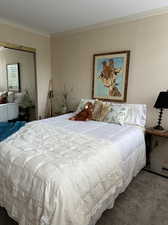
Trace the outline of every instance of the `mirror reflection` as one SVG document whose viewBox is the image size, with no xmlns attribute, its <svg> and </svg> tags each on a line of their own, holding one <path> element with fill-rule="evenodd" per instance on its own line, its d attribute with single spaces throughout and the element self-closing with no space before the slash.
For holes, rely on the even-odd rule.
<svg viewBox="0 0 168 225">
<path fill-rule="evenodd" d="M 13 49 L 4 47 L 0 47 L 0 122 L 5 121 L 17 120 L 22 121 L 31 121 L 36 119 L 37 102 L 36 89 L 36 85 L 35 62 L 35 53 L 26 51 Z"/>
<path fill-rule="evenodd" d="M 19 92 L 21 88 L 20 87 L 20 64 L 18 63 L 14 63 L 16 64 L 7 64 L 7 87 L 8 91 L 14 91 Z"/>
</svg>

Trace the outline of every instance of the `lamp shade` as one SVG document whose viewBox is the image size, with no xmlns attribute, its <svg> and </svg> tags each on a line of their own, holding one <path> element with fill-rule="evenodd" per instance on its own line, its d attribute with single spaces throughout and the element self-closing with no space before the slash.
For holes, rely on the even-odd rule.
<svg viewBox="0 0 168 225">
<path fill-rule="evenodd" d="M 154 105 L 155 108 L 168 108 L 168 92 L 167 91 L 165 92 L 160 92 L 158 97 Z"/>
</svg>

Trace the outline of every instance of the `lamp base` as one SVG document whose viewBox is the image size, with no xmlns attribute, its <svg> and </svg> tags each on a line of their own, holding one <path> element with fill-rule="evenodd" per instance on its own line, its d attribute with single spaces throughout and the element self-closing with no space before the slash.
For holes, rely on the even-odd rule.
<svg viewBox="0 0 168 225">
<path fill-rule="evenodd" d="M 160 108 L 160 111 L 158 121 L 158 125 L 152 128 L 159 130 L 164 130 L 164 129 L 161 125 L 162 116 L 163 112 L 163 108 Z"/>
<path fill-rule="evenodd" d="M 164 128 L 162 126 L 158 125 L 152 128 L 159 130 L 164 130 Z"/>
</svg>

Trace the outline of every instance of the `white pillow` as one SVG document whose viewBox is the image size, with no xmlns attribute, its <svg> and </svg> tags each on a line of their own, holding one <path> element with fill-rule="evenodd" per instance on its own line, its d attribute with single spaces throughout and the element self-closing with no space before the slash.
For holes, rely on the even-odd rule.
<svg viewBox="0 0 168 225">
<path fill-rule="evenodd" d="M 119 107 L 123 108 L 124 106 L 126 113 L 125 111 L 124 121 L 123 119 L 123 124 L 135 125 L 143 127 L 145 127 L 146 121 L 146 116 L 147 108 L 145 104 L 122 104 L 112 103 L 112 108 Z"/>
</svg>

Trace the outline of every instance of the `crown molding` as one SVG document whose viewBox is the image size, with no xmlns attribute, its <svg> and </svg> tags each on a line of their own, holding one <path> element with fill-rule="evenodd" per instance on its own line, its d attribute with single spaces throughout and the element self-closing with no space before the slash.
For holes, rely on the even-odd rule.
<svg viewBox="0 0 168 225">
<path fill-rule="evenodd" d="M 61 37 L 76 34 L 74 33 L 79 33 L 86 32 L 92 30 L 100 29 L 102 28 L 109 27 L 116 24 L 132 22 L 139 20 L 141 20 L 149 17 L 163 15 L 168 13 L 168 7 L 163 7 L 161 8 L 156 9 L 140 12 L 142 13 L 138 13 L 127 16 L 114 19 L 110 20 L 101 23 L 93 24 L 95 25 L 83 26 L 85 27 L 75 29 L 62 32 L 55 33 L 51 34 L 51 37 Z"/>
<path fill-rule="evenodd" d="M 36 29 L 34 29 L 30 27 L 24 25 L 18 24 L 14 22 L 12 22 L 2 18 L 0 18 L 0 24 L 3 24 L 11 26 L 15 28 L 21 29 L 25 31 L 40 35 L 46 37 L 50 38 L 50 33 L 48 33 L 48 32 Z"/>
<path fill-rule="evenodd" d="M 43 30 L 36 29 L 23 25 L 17 23 L 1 18 L 0 19 L 0 24 L 5 24 L 10 26 L 13 27 L 24 30 L 25 31 L 40 35 L 48 38 L 53 37 L 61 37 L 71 35 L 77 33 L 87 32 L 87 31 L 99 29 L 107 27 L 109 27 L 116 24 L 132 22 L 138 20 L 144 19 L 149 17 L 161 15 L 166 14 L 168 13 L 168 7 L 164 7 L 160 8 L 146 11 L 139 13 L 133 14 L 128 16 L 117 18 L 103 22 L 102 22 L 95 24 L 74 29 L 69 30 L 62 32 L 50 33 Z"/>
</svg>

